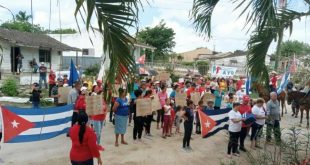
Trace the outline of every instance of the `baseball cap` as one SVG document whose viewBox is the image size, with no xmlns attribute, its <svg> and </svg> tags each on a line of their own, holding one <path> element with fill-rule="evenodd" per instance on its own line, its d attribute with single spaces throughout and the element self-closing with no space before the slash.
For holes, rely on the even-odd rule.
<svg viewBox="0 0 310 165">
<path fill-rule="evenodd" d="M 248 95 L 244 95 L 243 97 L 243 101 L 250 101 L 250 97 Z"/>
<path fill-rule="evenodd" d="M 44 65 L 44 62 L 41 62 L 41 65 Z"/>
</svg>

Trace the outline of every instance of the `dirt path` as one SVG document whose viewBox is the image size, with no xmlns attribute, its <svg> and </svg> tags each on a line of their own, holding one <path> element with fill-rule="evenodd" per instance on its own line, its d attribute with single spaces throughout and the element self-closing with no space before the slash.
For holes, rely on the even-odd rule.
<svg viewBox="0 0 310 165">
<path fill-rule="evenodd" d="M 203 139 L 198 135 L 193 136 L 194 139 L 191 143 L 193 151 L 188 153 L 181 149 L 182 136 L 176 135 L 170 138 L 164 139 L 160 137 L 161 131 L 155 129 L 155 122 L 152 123 L 152 130 L 151 132 L 153 135 L 152 139 L 143 138 L 144 143 L 133 144 L 132 136 L 132 132 L 133 127 L 128 127 L 126 137 L 129 144 L 128 146 L 121 145 L 119 148 L 114 147 L 114 132 L 113 125 L 109 121 L 103 129 L 103 146 L 107 149 L 102 154 L 104 164 L 109 165 L 186 165 L 190 164 L 197 165 L 216 165 L 221 163 L 219 162 L 230 162 L 226 158 L 227 134 L 223 131 L 207 139 Z M 1 164 L 10 165 L 70 165 L 69 159 L 68 157 L 71 144 L 70 140 L 64 134 L 56 138 L 44 141 L 30 143 L 10 144 L 3 144 L 0 152 Z M 282 118 L 281 125 L 282 128 L 288 128 L 299 123 L 299 118 L 297 119 L 290 116 L 291 111 L 288 109 L 289 113 Z M 232 159 L 239 164 L 247 164 L 245 159 L 246 155 L 242 153 L 241 157 Z M 304 133 L 310 130 L 305 129 L 306 123 L 305 118 L 302 129 Z M 249 139 L 246 140 L 246 145 L 249 146 Z"/>
</svg>

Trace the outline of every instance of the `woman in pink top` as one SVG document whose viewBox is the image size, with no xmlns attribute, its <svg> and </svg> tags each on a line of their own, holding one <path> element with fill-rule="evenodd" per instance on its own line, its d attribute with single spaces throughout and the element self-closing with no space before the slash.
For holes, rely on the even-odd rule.
<svg viewBox="0 0 310 165">
<path fill-rule="evenodd" d="M 166 103 L 166 100 L 168 97 L 166 90 L 166 87 L 164 85 L 161 87 L 161 91 L 157 93 L 159 94 L 158 95 L 160 102 L 160 103 L 162 107 L 162 109 L 161 110 L 157 110 L 157 129 L 159 129 L 159 122 L 161 122 L 161 128 L 163 127 L 163 123 L 164 111 L 164 107 Z"/>
</svg>

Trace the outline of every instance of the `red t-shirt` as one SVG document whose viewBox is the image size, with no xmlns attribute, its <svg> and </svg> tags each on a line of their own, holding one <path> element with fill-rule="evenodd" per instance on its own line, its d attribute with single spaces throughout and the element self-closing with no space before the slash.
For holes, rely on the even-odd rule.
<svg viewBox="0 0 310 165">
<path fill-rule="evenodd" d="M 206 89 L 205 87 L 204 87 L 200 87 L 198 91 L 200 92 L 201 95 Z"/>
<path fill-rule="evenodd" d="M 277 77 L 275 76 L 274 75 L 271 79 L 271 83 L 274 89 L 275 88 L 277 87 L 276 83 L 277 85 Z"/>
<path fill-rule="evenodd" d="M 56 84 L 55 77 L 56 79 L 56 75 L 54 74 L 49 74 L 49 84 Z"/>
<path fill-rule="evenodd" d="M 194 87 L 193 89 L 192 87 L 188 89 L 187 92 L 187 97 L 190 98 L 191 93 L 195 92 L 196 91 Z"/>
<path fill-rule="evenodd" d="M 91 159 L 95 157 L 99 157 L 100 155 L 99 151 L 97 147 L 96 140 L 96 136 L 94 130 L 87 126 L 83 137 L 82 145 L 79 140 L 79 135 L 80 125 L 74 125 L 70 130 L 69 132 L 70 138 L 72 142 L 72 146 L 70 152 L 70 160 L 77 161 L 85 161 Z"/>
<path fill-rule="evenodd" d="M 241 104 L 239 110 L 239 111 L 241 115 L 246 114 L 250 114 L 251 112 L 251 106 L 249 105 Z M 244 125 L 246 124 L 242 123 L 242 127 L 246 127 L 250 125 Z"/>
<path fill-rule="evenodd" d="M 242 80 L 238 80 L 236 84 L 237 91 L 238 89 L 239 91 L 244 83 L 244 81 Z"/>
<path fill-rule="evenodd" d="M 82 95 L 78 96 L 78 97 L 75 104 L 75 108 L 73 109 L 78 110 L 84 110 L 85 112 L 86 108 L 86 104 L 85 97 L 84 95 Z"/>
</svg>

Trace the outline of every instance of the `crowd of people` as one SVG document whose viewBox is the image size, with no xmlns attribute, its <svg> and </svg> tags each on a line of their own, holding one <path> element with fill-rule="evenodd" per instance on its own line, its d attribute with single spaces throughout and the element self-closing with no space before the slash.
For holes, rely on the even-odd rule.
<svg viewBox="0 0 310 165">
<path fill-rule="evenodd" d="M 250 131 L 251 133 L 250 139 L 251 141 L 250 149 L 255 149 L 260 148 L 258 141 L 258 137 L 260 137 L 263 126 L 267 124 L 267 132 L 266 141 L 270 141 L 273 130 L 276 142 L 281 141 L 280 133 L 279 112 L 279 104 L 277 100 L 277 94 L 273 92 L 270 94 L 271 100 L 267 103 L 262 99 L 252 100 L 249 95 L 245 95 L 244 82 L 242 78 L 238 80 L 219 78 L 206 79 L 200 78 L 198 79 L 187 79 L 175 83 L 169 84 L 164 81 L 155 81 L 151 79 L 137 79 L 134 83 L 133 89 L 129 94 L 126 85 L 121 85 L 117 92 L 118 96 L 114 95 L 111 86 L 105 86 L 100 79 L 94 82 L 90 79 L 86 79 L 75 82 L 68 95 L 68 100 L 67 104 L 74 104 L 74 109 L 72 120 L 72 127 L 68 135 L 72 141 L 72 148 L 70 154 L 70 158 L 73 165 L 81 163 L 88 164 L 93 164 L 93 158 L 97 158 L 99 164 L 102 163 L 99 152 L 105 149 L 101 144 L 101 138 L 103 126 L 110 106 L 110 111 L 108 120 L 114 124 L 115 140 L 115 147 L 119 147 L 119 145 L 128 145 L 126 138 L 127 127 L 133 125 L 133 140 L 134 144 L 144 143 L 141 137 L 150 138 L 154 136 L 151 130 L 153 121 L 156 122 L 155 126 L 157 130 L 161 130 L 161 138 L 166 139 L 176 135 L 182 135 L 181 130 L 181 122 L 184 127 L 182 149 L 188 152 L 192 150 L 190 143 L 192 133 L 201 134 L 201 126 L 199 118 L 198 111 L 217 110 L 228 108 L 233 109 L 228 113 L 229 121 L 229 139 L 227 155 L 230 159 L 232 155 L 239 156 L 239 151 L 247 152 L 244 142 Z M 103 99 L 103 104 L 102 113 L 98 115 L 87 116 L 85 95 L 99 95 L 103 94 L 104 90 L 112 97 L 110 103 Z M 148 98 L 153 99 L 157 96 L 162 108 L 152 113 L 142 116 L 137 116 L 137 99 Z M 55 77 L 51 71 L 49 77 L 50 96 L 54 98 L 54 102 L 56 106 L 62 106 L 66 104 L 58 102 L 58 88 L 66 85 L 68 81 L 67 76 L 63 76 L 54 81 Z M 38 107 L 38 102 L 37 98 L 40 98 L 40 84 L 34 84 L 33 101 L 34 107 Z M 186 93 L 186 106 L 175 105 L 177 93 Z M 201 97 L 198 103 L 194 103 L 191 99 L 191 94 L 195 92 L 199 93 Z M 203 98 L 206 94 L 210 94 L 214 95 L 214 100 L 208 100 L 205 104 Z"/>
</svg>

